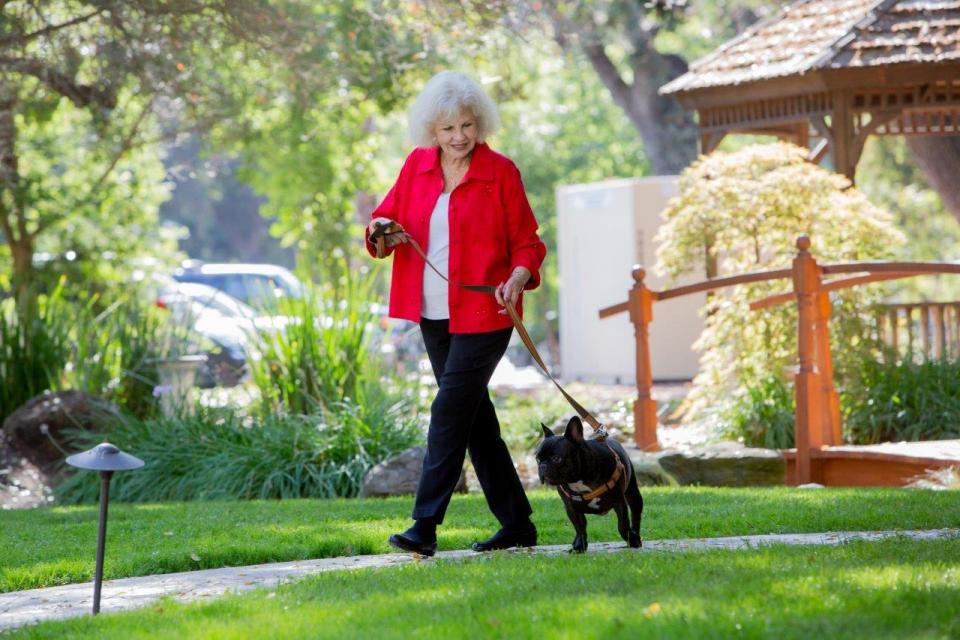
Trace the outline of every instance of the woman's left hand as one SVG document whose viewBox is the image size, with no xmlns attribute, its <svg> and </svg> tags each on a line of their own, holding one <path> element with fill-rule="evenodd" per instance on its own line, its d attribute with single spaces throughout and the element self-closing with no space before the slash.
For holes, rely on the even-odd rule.
<svg viewBox="0 0 960 640">
<path fill-rule="evenodd" d="M 517 266 L 506 282 L 502 282 L 496 287 L 495 297 L 498 304 L 505 307 L 505 301 L 509 300 L 515 306 L 525 285 L 531 276 L 531 272 L 525 267 Z M 508 313 L 505 308 L 498 313 L 504 315 Z"/>
</svg>

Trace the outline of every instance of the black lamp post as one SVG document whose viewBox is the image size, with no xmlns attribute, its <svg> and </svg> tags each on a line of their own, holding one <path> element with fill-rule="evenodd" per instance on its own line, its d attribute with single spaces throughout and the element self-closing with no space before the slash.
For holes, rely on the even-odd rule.
<svg viewBox="0 0 960 640">
<path fill-rule="evenodd" d="M 70 456 L 66 460 L 67 464 L 82 469 L 99 471 L 101 478 L 100 508 L 94 588 L 93 611 L 94 616 L 100 609 L 100 602 L 109 494 L 109 484 L 114 471 L 130 470 L 139 468 L 145 465 L 143 461 L 122 451 L 112 444 L 104 442 L 90 450 Z"/>
</svg>

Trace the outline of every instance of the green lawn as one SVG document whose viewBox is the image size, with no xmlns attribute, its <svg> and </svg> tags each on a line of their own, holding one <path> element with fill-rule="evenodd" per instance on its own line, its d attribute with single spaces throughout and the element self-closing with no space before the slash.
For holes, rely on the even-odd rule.
<svg viewBox="0 0 960 640">
<path fill-rule="evenodd" d="M 259 502 L 201 502 L 111 506 L 105 570 L 107 578 L 340 555 L 392 552 L 386 541 L 387 536 L 408 526 L 411 498 L 379 500 L 302 500 Z M 830 489 L 807 491 L 786 488 L 730 489 L 650 487 L 643 490 L 646 503 L 642 532 L 645 539 L 683 538 L 772 533 L 960 527 L 960 504 L 957 493 L 894 489 Z M 0 512 L 0 592 L 92 580 L 97 520 L 96 506 Z M 466 548 L 471 541 L 490 534 L 497 526 L 480 496 L 455 496 L 440 532 L 440 550 Z M 570 543 L 574 535 L 558 497 L 546 490 L 530 493 L 542 544 Z M 618 540 L 613 515 L 588 519 L 591 541 Z"/>
<path fill-rule="evenodd" d="M 627 553 L 556 557 L 499 554 L 461 562 L 432 561 L 385 569 L 323 574 L 274 589 L 264 589 L 207 603 L 182 605 L 165 600 L 139 611 L 39 625 L 13 634 L 17 638 L 385 638 L 826 638 L 955 638 L 960 636 L 960 540 L 928 542 L 895 539 L 881 542 L 858 542 L 836 547 L 775 547 L 756 550 L 678 553 Z"/>
</svg>

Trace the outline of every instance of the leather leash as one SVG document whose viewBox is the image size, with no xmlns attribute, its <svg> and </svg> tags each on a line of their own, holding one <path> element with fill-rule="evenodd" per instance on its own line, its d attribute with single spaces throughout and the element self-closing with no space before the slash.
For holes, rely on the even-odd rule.
<svg viewBox="0 0 960 640">
<path fill-rule="evenodd" d="M 544 373 L 553 383 L 580 417 L 587 422 L 597 433 L 597 437 L 602 440 L 606 439 L 608 435 L 602 424 L 566 391 L 550 373 L 534 344 L 512 302 L 505 299 L 505 306 L 511 319 L 523 342 L 533 358 Z M 438 270 L 436 266 L 432 264 L 419 244 L 411 235 L 406 233 L 398 223 L 393 223 L 378 225 L 370 235 L 369 241 L 377 245 L 377 251 L 378 257 L 386 256 L 385 235 L 396 233 L 403 233 L 414 250 L 434 272 L 444 280 L 453 285 L 463 289 L 492 295 L 496 295 L 497 287 L 490 285 L 468 285 L 453 281 Z"/>
<path fill-rule="evenodd" d="M 505 307 L 522 341 L 545 375 L 549 378 L 579 416 L 593 428 L 597 439 L 604 443 L 613 454 L 616 462 L 616 468 L 610 481 L 585 495 L 574 494 L 578 499 L 588 501 L 604 493 L 614 486 L 621 476 L 625 475 L 624 466 L 620 458 L 607 441 L 608 433 L 601 423 L 566 391 L 550 373 L 534 344 L 512 302 L 505 299 Z M 414 250 L 435 273 L 450 284 L 467 290 L 495 295 L 497 288 L 491 285 L 469 285 L 452 281 L 433 265 L 417 241 L 403 230 L 402 226 L 395 222 L 377 225 L 368 240 L 375 245 L 377 250 L 377 257 L 381 258 L 386 255 L 385 235 L 396 233 L 403 233 Z M 567 495 L 573 497 L 565 489 Z"/>
</svg>

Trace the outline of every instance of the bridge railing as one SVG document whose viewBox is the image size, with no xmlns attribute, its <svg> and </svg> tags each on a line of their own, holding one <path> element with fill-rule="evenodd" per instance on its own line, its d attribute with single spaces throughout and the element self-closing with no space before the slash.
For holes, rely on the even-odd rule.
<svg viewBox="0 0 960 640">
<path fill-rule="evenodd" d="M 790 268 L 762 271 L 709 280 L 662 291 L 651 290 L 645 284 L 646 271 L 637 265 L 632 271 L 634 283 L 626 301 L 600 310 L 599 315 L 604 318 L 626 311 L 635 327 L 637 398 L 634 404 L 635 442 L 643 450 L 658 450 L 656 404 L 652 397 L 652 379 L 649 343 L 649 325 L 654 320 L 654 302 L 748 283 L 782 279 L 792 280 L 792 290 L 755 301 L 749 307 L 755 311 L 795 301 L 798 307 L 798 369 L 795 375 L 796 412 L 795 416 L 796 482 L 802 484 L 812 481 L 811 450 L 842 443 L 842 429 L 839 406 L 839 396 L 834 386 L 832 359 L 829 344 L 829 323 L 831 312 L 830 292 L 870 283 L 928 274 L 960 274 L 960 264 L 919 262 L 857 262 L 819 265 L 810 252 L 810 239 L 802 235 L 796 242 L 798 250 Z M 901 322 L 891 324 L 895 328 L 893 340 L 899 340 Z M 824 281 L 825 276 L 849 275 L 855 275 Z M 923 344 L 939 344 L 936 339 L 929 339 Z M 941 313 L 936 325 L 946 317 Z M 928 322 L 919 326 L 934 326 Z"/>
<path fill-rule="evenodd" d="M 890 303 L 882 305 L 877 318 L 877 330 L 879 339 L 890 348 L 891 355 L 898 361 L 912 361 L 960 357 L 960 302 L 949 302 Z"/>
</svg>

